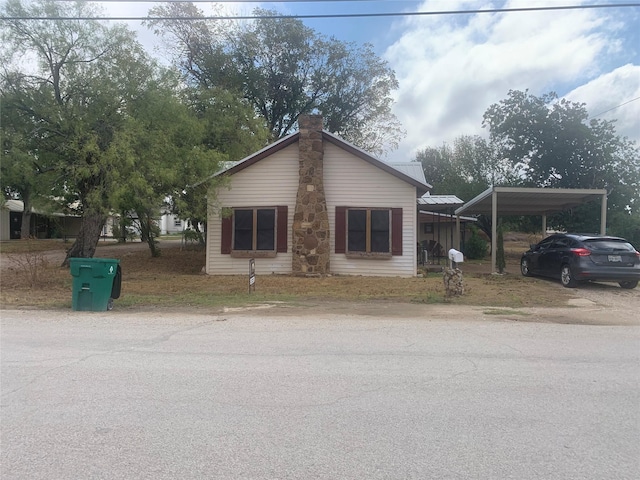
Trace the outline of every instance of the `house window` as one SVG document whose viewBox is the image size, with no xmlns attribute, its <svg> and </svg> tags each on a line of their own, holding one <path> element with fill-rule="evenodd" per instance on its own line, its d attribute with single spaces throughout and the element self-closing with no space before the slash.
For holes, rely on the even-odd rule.
<svg viewBox="0 0 640 480">
<path fill-rule="evenodd" d="M 388 209 L 349 209 L 347 212 L 347 232 L 348 252 L 383 253 L 390 253 L 390 239 L 391 211 Z"/>
<path fill-rule="evenodd" d="M 338 206 L 335 210 L 335 253 L 340 253 L 362 257 L 385 258 L 392 256 L 402 255 L 403 233 L 403 208 L 362 208 Z"/>
<path fill-rule="evenodd" d="M 286 205 L 276 207 L 241 207 L 232 209 L 232 215 L 222 219 L 221 244 L 221 253 L 241 257 L 249 255 L 254 256 L 275 256 L 276 252 L 287 252 L 288 244 L 287 224 L 288 220 L 288 209 Z"/>
<path fill-rule="evenodd" d="M 424 227 L 423 233 L 427 234 L 431 234 L 434 233 L 434 227 L 433 223 L 427 223 L 423 224 L 423 229 Z"/>
<path fill-rule="evenodd" d="M 276 212 L 274 208 L 264 209 L 238 209 L 234 210 L 234 233 L 233 250 L 250 251 L 271 251 L 275 250 L 275 224 Z"/>
<path fill-rule="evenodd" d="M 177 218 L 174 218 L 174 227 L 180 227 L 182 226 L 182 222 L 181 219 Z"/>
</svg>

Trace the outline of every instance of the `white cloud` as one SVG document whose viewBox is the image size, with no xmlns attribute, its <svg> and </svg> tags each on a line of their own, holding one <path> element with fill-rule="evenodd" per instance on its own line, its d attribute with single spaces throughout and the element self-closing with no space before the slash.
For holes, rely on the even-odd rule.
<svg viewBox="0 0 640 480">
<path fill-rule="evenodd" d="M 613 34 L 620 25 L 607 16 L 606 11 L 580 10 L 562 11 L 524 12 L 496 14 L 491 13 L 463 16 L 411 17 L 404 21 L 404 34 L 387 49 L 384 56 L 396 72 L 400 85 L 394 110 L 408 133 L 399 150 L 392 154 L 394 160 L 411 159 L 417 150 L 429 146 L 437 146 L 462 134 L 482 134 L 482 115 L 491 104 L 506 98 L 509 89 L 528 90 L 537 96 L 554 90 L 559 93 L 601 75 L 599 60 L 621 51 L 621 43 Z M 425 2 L 419 11 L 478 7 L 476 2 L 439 3 Z M 506 7 L 522 7 L 531 2 L 514 1 L 506 3 Z M 596 96 L 584 92 L 590 103 Z"/>
<path fill-rule="evenodd" d="M 635 141 L 640 145 L 640 66 L 628 64 L 600 76 L 585 84 L 578 87 L 565 95 L 568 100 L 585 103 L 590 115 L 603 120 L 615 120 L 616 133 Z"/>
</svg>

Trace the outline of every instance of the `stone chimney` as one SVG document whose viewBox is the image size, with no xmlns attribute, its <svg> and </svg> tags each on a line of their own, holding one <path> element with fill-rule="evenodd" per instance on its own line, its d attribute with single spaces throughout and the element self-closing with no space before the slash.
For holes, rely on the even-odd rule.
<svg viewBox="0 0 640 480">
<path fill-rule="evenodd" d="M 323 160 L 322 117 L 318 115 L 299 116 L 299 184 L 293 221 L 292 236 L 293 259 L 292 264 L 292 270 L 293 274 L 320 275 L 330 273 L 330 234 L 327 208 L 323 182 Z"/>
</svg>

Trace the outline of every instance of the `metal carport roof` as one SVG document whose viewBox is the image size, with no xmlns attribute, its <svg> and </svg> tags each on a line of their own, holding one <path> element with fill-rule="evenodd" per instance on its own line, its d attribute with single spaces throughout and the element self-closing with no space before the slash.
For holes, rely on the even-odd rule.
<svg viewBox="0 0 640 480">
<path fill-rule="evenodd" d="M 606 197 L 606 190 L 598 189 L 567 189 L 545 188 L 494 187 L 493 187 L 488 189 L 456 210 L 455 213 L 470 215 L 481 214 L 492 215 L 493 195 L 497 196 L 498 215 L 547 215 L 567 210 L 576 206 Z"/>
<path fill-rule="evenodd" d="M 497 217 L 501 215 L 542 215 L 543 232 L 546 231 L 546 216 L 553 213 L 561 212 L 585 203 L 601 200 L 601 233 L 606 234 L 607 191 L 603 189 L 568 189 L 546 188 L 496 187 L 491 187 L 462 206 L 455 210 L 456 216 L 485 214 L 492 216 L 492 265 L 495 270 L 496 262 Z"/>
</svg>

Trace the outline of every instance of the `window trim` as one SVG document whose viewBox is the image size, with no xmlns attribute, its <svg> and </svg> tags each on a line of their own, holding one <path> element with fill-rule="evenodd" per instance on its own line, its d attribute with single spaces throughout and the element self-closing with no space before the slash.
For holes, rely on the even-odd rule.
<svg viewBox="0 0 640 480">
<path fill-rule="evenodd" d="M 391 256 L 392 247 L 392 214 L 391 209 L 374 207 L 372 208 L 348 208 L 346 212 L 346 254 L 351 256 L 380 257 L 384 257 Z M 388 231 L 387 229 L 388 237 L 388 251 L 372 252 L 373 223 L 372 218 L 372 211 L 383 211 L 387 213 L 388 219 Z M 349 239 L 350 231 L 349 224 L 350 212 L 363 211 L 365 212 L 365 250 L 349 250 L 350 241 Z"/>
<path fill-rule="evenodd" d="M 262 258 L 267 258 L 274 257 L 279 253 L 286 253 L 288 250 L 288 206 L 238 206 L 223 209 L 223 211 L 231 211 L 231 215 L 222 217 L 221 222 L 221 254 L 226 255 L 230 255 L 236 258 L 249 258 L 253 257 Z M 233 248 L 235 241 L 235 210 L 253 210 L 253 233 L 252 246 L 256 247 L 257 229 L 257 210 L 274 210 L 275 215 L 274 222 L 274 248 L 269 250 L 236 250 Z"/>
<path fill-rule="evenodd" d="M 344 206 L 335 206 L 335 254 L 344 254 L 350 258 L 388 259 L 394 256 L 403 256 L 403 208 L 397 207 L 366 207 Z M 354 252 L 348 251 L 348 210 L 387 210 L 390 214 L 390 222 L 389 226 L 390 234 L 390 250 L 388 253 L 370 252 Z"/>
</svg>

